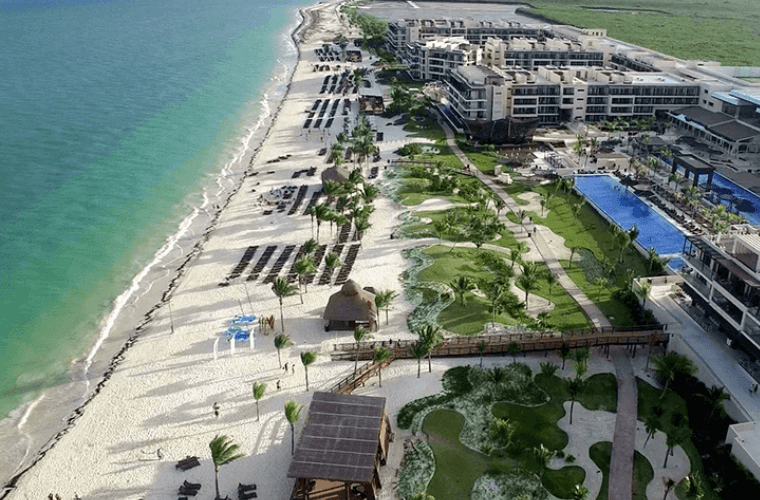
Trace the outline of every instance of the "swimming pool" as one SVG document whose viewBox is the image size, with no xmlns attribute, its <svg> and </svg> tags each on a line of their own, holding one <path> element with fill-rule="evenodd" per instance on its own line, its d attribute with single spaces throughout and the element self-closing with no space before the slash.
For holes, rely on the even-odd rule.
<svg viewBox="0 0 760 500">
<path fill-rule="evenodd" d="M 628 232 L 635 223 L 639 230 L 637 242 L 644 248 L 654 247 L 660 255 L 678 254 L 682 251 L 684 242 L 684 234 L 661 215 L 628 190 L 613 177 L 608 175 L 584 175 L 575 177 L 575 186 L 588 200 L 622 228 Z"/>
<path fill-rule="evenodd" d="M 713 177 L 712 186 L 713 189 L 708 198 L 715 203 L 719 202 L 726 206 L 733 211 L 737 208 L 740 214 L 747 218 L 750 224 L 755 225 L 760 225 L 760 198 L 753 192 L 737 184 L 728 178 L 716 172 Z M 703 176 L 704 181 L 700 184 L 706 183 L 706 176 Z"/>
</svg>

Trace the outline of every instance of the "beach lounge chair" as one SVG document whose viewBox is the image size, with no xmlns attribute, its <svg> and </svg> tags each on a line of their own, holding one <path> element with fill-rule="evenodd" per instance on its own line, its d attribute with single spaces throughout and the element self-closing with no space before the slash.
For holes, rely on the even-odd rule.
<svg viewBox="0 0 760 500">
<path fill-rule="evenodd" d="M 193 489 L 185 488 L 184 486 L 180 486 L 179 489 L 179 495 L 186 496 L 196 496 L 199 490 L 197 489 Z"/>
<path fill-rule="evenodd" d="M 241 492 L 238 493 L 238 500 L 248 500 L 257 498 L 257 493 L 254 491 L 252 491 L 247 493 Z"/>
<path fill-rule="evenodd" d="M 200 464 L 198 457 L 187 456 L 187 457 L 177 462 L 175 466 L 178 470 L 186 471 L 195 467 L 199 466 Z"/>
<path fill-rule="evenodd" d="M 258 488 L 256 484 L 245 484 L 239 483 L 238 488 L 238 492 L 241 493 L 241 492 L 254 491 Z"/>
<path fill-rule="evenodd" d="M 201 489 L 202 484 L 198 483 L 191 483 L 186 480 L 183 482 L 183 486 L 188 489 L 192 489 L 197 490 Z"/>
</svg>

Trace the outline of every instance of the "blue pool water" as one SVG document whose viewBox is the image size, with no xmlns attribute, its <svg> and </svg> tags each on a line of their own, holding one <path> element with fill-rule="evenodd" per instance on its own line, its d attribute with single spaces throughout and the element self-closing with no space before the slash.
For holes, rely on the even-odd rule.
<svg viewBox="0 0 760 500">
<path fill-rule="evenodd" d="M 712 183 L 713 190 L 709 197 L 712 201 L 721 203 L 733 211 L 737 208 L 739 213 L 748 219 L 750 224 L 755 225 L 760 225 L 760 198 L 754 193 L 740 186 L 721 174 L 715 173 Z M 706 176 L 703 176 L 704 182 L 706 182 Z"/>
<path fill-rule="evenodd" d="M 684 234 L 656 211 L 652 209 L 635 195 L 628 191 L 613 177 L 606 175 L 593 175 L 591 176 L 576 176 L 575 181 L 575 186 L 586 198 L 613 220 L 623 229 L 627 231 L 635 224 L 639 230 L 638 243 L 645 248 L 654 247 L 660 255 L 676 254 L 682 252 L 684 241 Z"/>
</svg>

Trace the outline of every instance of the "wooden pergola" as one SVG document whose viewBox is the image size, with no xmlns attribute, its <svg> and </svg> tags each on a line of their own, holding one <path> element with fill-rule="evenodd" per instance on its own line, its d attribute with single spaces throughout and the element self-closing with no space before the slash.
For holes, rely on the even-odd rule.
<svg viewBox="0 0 760 500">
<path fill-rule="evenodd" d="M 296 479 L 292 500 L 376 500 L 376 489 L 381 488 L 378 468 L 386 462 L 390 437 L 390 423 L 385 411 L 386 398 L 337 394 L 317 391 L 313 396 L 307 419 L 288 471 L 287 477 Z"/>
</svg>

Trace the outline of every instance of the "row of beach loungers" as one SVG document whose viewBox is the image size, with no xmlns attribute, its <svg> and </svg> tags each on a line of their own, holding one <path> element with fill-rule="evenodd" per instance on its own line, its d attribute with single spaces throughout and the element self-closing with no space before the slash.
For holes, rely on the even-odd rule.
<svg viewBox="0 0 760 500">
<path fill-rule="evenodd" d="M 294 178 L 298 178 L 302 175 L 310 176 L 314 176 L 316 173 L 317 167 L 310 167 L 312 168 L 299 170 L 293 173 L 291 178 L 296 179 Z"/>
<path fill-rule="evenodd" d="M 320 62 L 335 61 L 339 61 L 341 60 L 340 56 L 340 52 L 336 52 L 330 49 L 326 50 L 320 48 L 315 49 L 315 53 Z"/>
<path fill-rule="evenodd" d="M 335 282 L 336 285 L 342 285 L 347 281 L 360 248 L 360 244 L 355 244 L 350 246 L 344 265 L 340 269 L 338 276 Z"/>
<path fill-rule="evenodd" d="M 290 257 L 290 256 L 295 249 L 297 245 L 290 245 L 285 247 L 283 251 L 275 262 L 268 275 L 264 278 L 263 283 L 267 284 L 275 281 L 279 274 L 282 269 Z"/>
<path fill-rule="evenodd" d="M 189 497 L 195 497 L 202 488 L 201 483 L 194 483 L 184 480 L 178 490 L 179 500 L 188 500 Z M 237 490 L 238 494 L 238 500 L 249 500 L 257 498 L 257 484 L 247 484 L 239 483 Z M 180 471 L 185 472 L 200 465 L 199 458 L 194 456 L 189 456 L 177 462 L 175 468 Z M 228 496 L 223 500 L 230 500 Z"/>
<path fill-rule="evenodd" d="M 319 285 L 326 285 L 330 283 L 334 269 L 326 267 L 325 268 L 318 282 Z M 333 247 L 332 252 L 339 256 L 340 256 L 343 250 L 344 245 L 339 243 Z"/>
<path fill-rule="evenodd" d="M 321 128 L 323 121 L 326 117 L 325 128 L 331 127 L 337 114 L 342 99 L 331 100 L 333 99 L 324 99 L 326 100 L 317 99 L 309 112 L 309 117 L 304 121 L 303 129 L 316 128 Z M 342 116 L 348 116 L 350 109 L 350 100 L 346 98 L 343 101 Z M 332 102 L 332 107 L 329 106 Z"/>
</svg>

